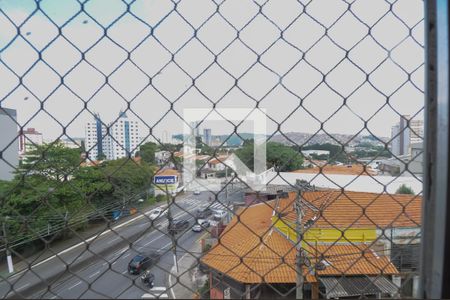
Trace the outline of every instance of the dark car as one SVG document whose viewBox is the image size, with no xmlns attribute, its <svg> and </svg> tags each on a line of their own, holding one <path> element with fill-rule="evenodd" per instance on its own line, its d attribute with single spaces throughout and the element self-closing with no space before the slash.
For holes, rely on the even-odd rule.
<svg viewBox="0 0 450 300">
<path fill-rule="evenodd" d="M 189 221 L 185 220 L 177 220 L 179 221 L 175 221 L 172 223 L 173 224 L 168 226 L 168 230 L 169 234 L 177 234 L 189 228 Z"/>
<path fill-rule="evenodd" d="M 212 215 L 213 213 L 213 211 L 208 207 L 209 208 L 199 209 L 197 210 L 196 214 L 196 218 L 199 219 L 205 219 Z"/>
<path fill-rule="evenodd" d="M 160 257 L 160 254 L 156 252 L 153 252 L 148 255 L 143 255 L 139 254 L 134 257 L 129 263 L 128 268 L 128 272 L 131 274 L 139 274 L 143 271 L 149 268 L 157 263 Z"/>
</svg>

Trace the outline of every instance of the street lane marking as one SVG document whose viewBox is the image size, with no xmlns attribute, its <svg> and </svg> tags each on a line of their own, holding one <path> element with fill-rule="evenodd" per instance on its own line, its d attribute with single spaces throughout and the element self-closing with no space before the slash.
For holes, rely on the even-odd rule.
<svg viewBox="0 0 450 300">
<path fill-rule="evenodd" d="M 72 250 L 77 248 L 82 245 L 85 245 L 91 241 L 109 233 L 114 230 L 116 230 L 129 224 L 141 219 L 145 216 L 148 216 L 150 213 L 150 211 L 131 219 L 116 226 L 99 234 L 100 235 L 95 235 L 85 240 L 66 249 L 61 251 L 54 255 L 49 257 L 46 259 L 31 266 L 31 268 L 34 268 L 39 266 L 59 256 Z M 19 272 L 12 276 L 10 277 L 12 278 L 16 277 L 29 270 L 27 269 Z M 163 208 L 167 207 L 167 205 L 167 204 L 158 207 Z"/>
<path fill-rule="evenodd" d="M 99 271 L 98 271 L 94 273 L 89 276 L 88 278 L 91 278 L 95 276 L 101 272 Z"/>
<path fill-rule="evenodd" d="M 122 256 L 122 260 L 123 259 L 127 258 L 130 254 L 130 253 L 125 254 L 127 255 Z"/>
<path fill-rule="evenodd" d="M 124 274 L 125 274 L 129 271 L 126 270 L 121 273 Z"/>
<path fill-rule="evenodd" d="M 68 288 L 68 290 L 70 290 L 74 288 L 82 283 L 82 281 L 79 281 L 79 282 Z"/>
<path fill-rule="evenodd" d="M 16 289 L 14 290 L 19 291 L 25 288 L 31 284 L 29 283 L 24 284 L 23 286 L 19 287 Z"/>
<path fill-rule="evenodd" d="M 163 235 L 161 235 L 158 237 L 152 240 L 151 240 L 143 245 L 144 246 L 146 246 L 155 241 L 165 236 L 166 235 L 161 234 Z"/>
<path fill-rule="evenodd" d="M 107 244 L 110 244 L 115 241 L 119 239 L 117 236 L 116 238 L 112 239 L 107 242 Z"/>
</svg>

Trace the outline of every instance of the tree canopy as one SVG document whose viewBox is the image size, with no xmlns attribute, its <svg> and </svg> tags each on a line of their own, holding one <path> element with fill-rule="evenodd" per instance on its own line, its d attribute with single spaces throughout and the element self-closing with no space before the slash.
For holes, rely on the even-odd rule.
<svg viewBox="0 0 450 300">
<path fill-rule="evenodd" d="M 267 142 L 266 145 L 266 156 L 267 168 L 275 167 L 276 170 L 283 171 L 291 171 L 296 170 L 302 168 L 303 162 L 303 158 L 301 154 L 290 147 L 279 143 L 273 142 Z M 251 170 L 254 170 L 254 145 L 253 141 L 246 141 L 241 148 L 236 151 L 236 155 L 240 158 L 243 163 L 247 165 Z"/>
<path fill-rule="evenodd" d="M 407 186 L 408 185 L 403 184 L 396 190 L 396 194 L 409 194 L 414 195 L 415 193 L 412 188 Z"/>
</svg>

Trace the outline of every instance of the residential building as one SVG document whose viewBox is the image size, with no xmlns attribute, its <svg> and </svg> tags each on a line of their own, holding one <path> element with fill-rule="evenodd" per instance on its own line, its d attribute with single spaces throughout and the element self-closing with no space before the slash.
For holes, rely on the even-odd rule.
<svg viewBox="0 0 450 300">
<path fill-rule="evenodd" d="M 138 122 L 134 120 L 130 120 L 127 116 L 125 112 L 120 112 L 119 118 L 112 123 L 107 125 L 102 122 L 99 115 L 96 114 L 95 121 L 87 124 L 86 129 L 86 151 L 88 151 L 90 159 L 94 160 L 103 156 L 108 160 L 112 160 L 132 156 L 134 156 L 138 149 L 140 143 L 139 126 Z"/>
<path fill-rule="evenodd" d="M 424 121 L 422 120 L 410 120 L 409 124 L 410 132 L 410 145 L 414 144 L 423 143 L 424 139 Z"/>
<path fill-rule="evenodd" d="M 156 164 L 161 165 L 165 165 L 169 163 L 171 158 L 171 153 L 170 151 L 163 150 L 155 152 L 155 160 Z"/>
<path fill-rule="evenodd" d="M 209 146 L 211 146 L 212 140 L 211 129 L 204 129 L 203 132 L 203 143 L 204 143 Z"/>
<path fill-rule="evenodd" d="M 0 180 L 11 180 L 13 177 L 13 173 L 15 169 L 18 165 L 19 155 L 19 141 L 17 131 L 17 114 L 16 110 L 5 108 L 0 108 L 0 127 L 2 131 L 2 137 L 0 140 L 0 151 L 2 155 L 0 159 Z"/>
<path fill-rule="evenodd" d="M 85 133 L 85 143 L 86 151 L 90 160 L 96 160 L 100 158 L 106 158 L 110 155 L 109 150 L 110 144 L 109 139 L 107 136 L 107 129 L 105 125 L 102 121 L 99 114 L 97 114 L 94 121 L 86 124 Z"/>
<path fill-rule="evenodd" d="M 43 135 L 34 128 L 29 128 L 27 129 L 22 131 L 21 134 L 19 131 L 19 155 L 22 160 L 24 156 L 28 152 L 32 150 L 36 146 L 41 145 L 44 143 L 43 139 Z"/>
<path fill-rule="evenodd" d="M 329 156 L 330 152 L 331 151 L 325 150 L 304 150 L 300 152 L 306 157 L 317 156 Z"/>
<path fill-rule="evenodd" d="M 408 115 L 400 116 L 400 122 L 392 127 L 391 132 L 391 149 L 392 153 L 396 156 L 406 155 L 410 153 L 411 149 L 411 144 L 423 143 L 424 131 L 424 125 L 423 120 L 419 120 L 417 119 L 411 120 Z"/>
<path fill-rule="evenodd" d="M 108 142 L 110 142 L 109 147 L 110 156 L 108 156 L 108 159 L 117 159 L 130 156 L 134 156 L 137 151 L 140 144 L 140 140 L 139 127 L 138 121 L 133 120 L 129 119 L 125 112 L 120 112 L 119 119 L 109 125 L 111 137 Z"/>
<path fill-rule="evenodd" d="M 398 156 L 407 154 L 409 150 L 410 136 L 410 129 L 407 125 L 408 117 L 410 116 L 400 116 L 400 122 L 391 128 L 391 139 L 392 137 L 391 151 L 393 155 Z"/>
<path fill-rule="evenodd" d="M 369 175 L 373 176 L 377 175 L 377 171 L 373 169 L 368 165 L 359 164 L 343 165 L 335 165 L 328 164 L 324 165 L 319 165 L 303 169 L 293 171 L 293 173 L 299 173 L 320 174 L 318 173 L 327 174 L 332 174 L 353 175 L 365 175 L 365 176 Z"/>
<path fill-rule="evenodd" d="M 423 176 L 423 142 L 413 143 L 410 146 L 410 153 L 400 156 L 396 158 L 392 158 L 383 160 L 379 163 L 379 169 L 383 174 L 387 173 L 391 175 L 397 175 L 411 176 L 411 174 L 418 176 Z"/>
<path fill-rule="evenodd" d="M 80 138 L 75 137 L 71 138 L 66 138 L 60 139 L 60 141 L 65 147 L 74 149 L 79 148 L 81 148 L 83 145 L 85 140 L 84 138 Z"/>
<path fill-rule="evenodd" d="M 291 218 L 295 218 L 294 202 L 297 194 L 292 192 L 285 198 L 277 199 L 239 209 L 236 214 L 220 236 L 220 243 L 215 244 L 203 257 L 201 261 L 210 271 L 210 299 L 237 298 L 279 298 L 275 290 L 289 292 L 288 298 L 295 296 L 295 287 L 298 275 L 296 267 L 296 244 L 295 223 L 291 229 L 286 229 L 286 222 L 292 222 Z M 357 227 L 355 237 L 346 232 L 353 229 L 351 222 L 358 223 L 362 209 L 355 210 L 348 220 L 348 224 L 341 224 L 346 218 L 346 214 L 345 205 L 336 210 L 327 208 L 326 204 L 331 205 L 333 198 L 323 192 L 313 192 L 303 202 L 305 216 L 302 221 L 306 231 L 306 240 L 302 243 L 303 263 L 301 270 L 303 280 L 303 293 L 305 298 L 318 299 L 320 294 L 320 298 L 373 297 L 387 298 L 396 296 L 401 274 L 385 251 L 381 251 L 371 248 L 377 233 L 377 227 L 366 220 L 361 222 L 362 228 Z M 381 226 L 385 226 L 388 218 L 395 220 L 393 213 L 401 214 L 401 210 L 395 209 L 390 214 L 383 217 L 379 214 L 385 211 L 383 205 L 375 205 L 376 213 L 371 214 L 375 223 L 379 221 Z M 309 232 L 313 226 L 323 226 L 323 239 L 318 230 Z M 318 207 L 315 212 L 313 208 L 325 202 L 324 206 Z M 389 200 L 383 197 L 380 203 Z M 320 214 L 327 213 L 327 219 Z M 338 227 L 333 229 L 334 222 Z M 346 239 L 342 239 L 342 231 Z M 412 216 L 417 219 L 417 213 Z"/>
</svg>

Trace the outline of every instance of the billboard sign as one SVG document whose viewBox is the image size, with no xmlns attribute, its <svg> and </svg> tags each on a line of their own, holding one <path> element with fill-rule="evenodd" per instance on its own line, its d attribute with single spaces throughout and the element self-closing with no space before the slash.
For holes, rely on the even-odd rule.
<svg viewBox="0 0 450 300">
<path fill-rule="evenodd" d="M 158 175 L 154 177 L 154 183 L 157 184 L 176 184 L 177 182 L 177 176 L 173 175 Z"/>
</svg>

